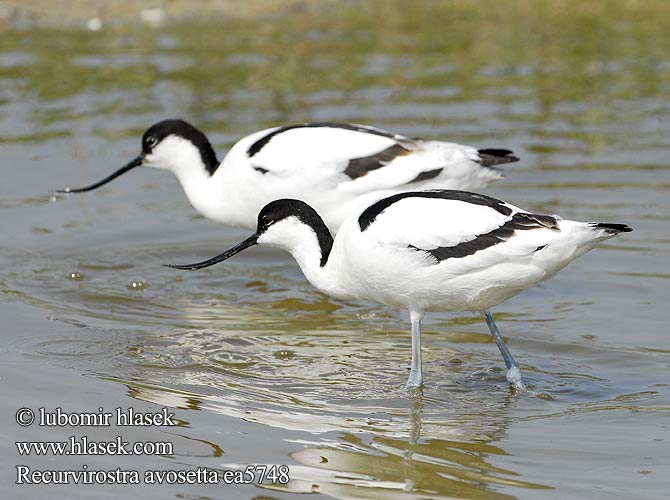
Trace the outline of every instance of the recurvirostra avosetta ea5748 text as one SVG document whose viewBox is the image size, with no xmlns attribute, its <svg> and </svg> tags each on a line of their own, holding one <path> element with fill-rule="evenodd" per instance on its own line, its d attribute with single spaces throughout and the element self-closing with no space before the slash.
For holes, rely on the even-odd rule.
<svg viewBox="0 0 670 500">
<path fill-rule="evenodd" d="M 216 257 L 197 264 L 170 267 L 192 270 L 216 264 L 255 244 L 278 247 L 291 253 L 312 285 L 331 296 L 348 299 L 369 299 L 393 306 L 404 307 L 409 311 L 412 335 L 412 361 L 407 387 L 422 385 L 421 343 L 420 334 L 422 316 L 427 311 L 476 311 L 482 313 L 507 366 L 507 380 L 517 388 L 524 388 L 519 367 L 505 344 L 489 310 L 518 293 L 550 277 L 570 262 L 617 233 L 632 231 L 629 226 L 621 224 L 565 220 L 557 216 L 530 213 L 505 202 L 485 195 L 453 190 L 434 190 L 401 193 L 383 199 L 346 218 L 334 240 L 317 211 L 302 201 L 287 199 L 273 201 L 263 208 L 258 215 L 256 232 L 243 242 Z"/>
<path fill-rule="evenodd" d="M 119 170 L 98 182 L 86 187 L 60 189 L 56 193 L 74 193 L 94 190 L 137 166 L 154 167 L 172 171 L 176 175 L 193 207 L 206 217 L 226 225 L 255 228 L 257 214 L 264 205 L 279 198 L 299 198 L 314 206 L 332 231 L 336 231 L 344 218 L 353 211 L 383 197 L 411 189 L 445 188 L 450 189 L 478 189 L 503 176 L 498 165 L 517 161 L 510 151 L 502 149 L 479 149 L 453 143 L 413 139 L 372 127 L 342 123 L 309 123 L 272 128 L 254 133 L 238 141 L 220 163 L 207 137 L 199 130 L 183 120 L 167 120 L 155 124 L 143 134 L 141 154 Z"/>
</svg>

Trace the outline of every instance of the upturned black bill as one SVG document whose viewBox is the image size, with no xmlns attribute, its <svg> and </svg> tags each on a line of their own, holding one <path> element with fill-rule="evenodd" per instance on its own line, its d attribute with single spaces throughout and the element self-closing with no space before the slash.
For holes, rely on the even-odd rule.
<svg viewBox="0 0 670 500">
<path fill-rule="evenodd" d="M 164 265 L 167 267 L 183 270 L 196 270 L 211 266 L 223 261 L 244 250 L 245 249 L 257 244 L 258 238 L 258 234 L 254 234 L 234 247 L 226 251 L 215 257 L 201 262 L 187 265 Z"/>
<path fill-rule="evenodd" d="M 140 155 L 118 170 L 100 181 L 88 186 L 80 188 L 67 188 L 55 190 L 54 192 L 63 194 L 87 192 L 95 189 L 109 182 L 130 170 L 141 165 L 143 161 L 143 156 Z"/>
</svg>

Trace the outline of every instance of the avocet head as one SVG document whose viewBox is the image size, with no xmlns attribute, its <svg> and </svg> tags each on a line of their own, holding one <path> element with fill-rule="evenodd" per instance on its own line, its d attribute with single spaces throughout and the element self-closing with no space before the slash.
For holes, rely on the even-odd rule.
<svg viewBox="0 0 670 500">
<path fill-rule="evenodd" d="M 186 270 L 195 270 L 210 266 L 223 261 L 244 250 L 256 244 L 261 244 L 281 248 L 288 251 L 294 255 L 309 241 L 317 240 L 320 251 L 320 265 L 324 266 L 327 261 L 333 242 L 331 235 L 322 219 L 315 210 L 303 201 L 291 199 L 279 199 L 268 204 L 259 212 L 256 232 L 247 239 L 230 249 L 215 257 L 198 263 L 186 265 L 166 265 L 172 268 Z"/>
<path fill-rule="evenodd" d="M 216 169 L 219 163 L 215 153 L 205 134 L 184 120 L 176 119 L 171 119 L 156 123 L 144 132 L 141 144 L 142 150 L 139 155 L 121 168 L 107 177 L 91 185 L 80 188 L 67 188 L 55 191 L 59 193 L 74 193 L 91 191 L 107 183 L 138 166 L 144 166 L 169 170 L 179 175 L 195 169 L 203 170 L 212 175 Z"/>
</svg>

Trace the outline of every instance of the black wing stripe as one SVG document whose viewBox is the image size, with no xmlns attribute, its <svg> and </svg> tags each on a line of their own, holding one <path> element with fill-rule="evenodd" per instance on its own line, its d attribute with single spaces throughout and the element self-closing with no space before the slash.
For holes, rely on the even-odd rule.
<svg viewBox="0 0 670 500">
<path fill-rule="evenodd" d="M 516 231 L 542 228 L 546 228 L 558 230 L 556 219 L 550 216 L 524 213 L 517 213 L 511 219 L 501 226 L 488 233 L 482 234 L 469 241 L 457 244 L 457 245 L 426 250 L 412 245 L 407 245 L 412 249 L 425 252 L 430 254 L 437 259 L 437 263 L 450 258 L 461 258 L 491 247 L 508 240 L 514 235 Z M 544 248 L 544 245 L 534 250 L 536 251 Z"/>
<path fill-rule="evenodd" d="M 385 209 L 398 201 L 409 197 L 428 198 L 434 198 L 461 201 L 477 205 L 486 206 L 495 210 L 503 215 L 511 215 L 512 209 L 506 205 L 500 200 L 484 195 L 465 191 L 449 190 L 428 190 L 426 191 L 404 192 L 382 199 L 370 206 L 361 213 L 358 220 L 361 231 L 365 231 Z"/>
<path fill-rule="evenodd" d="M 370 156 L 351 159 L 343 172 L 353 180 L 366 175 L 369 172 L 380 168 L 387 164 L 397 157 L 410 152 L 399 144 L 395 144 L 376 154 Z"/>
<path fill-rule="evenodd" d="M 251 145 L 247 151 L 247 156 L 250 158 L 257 154 L 272 138 L 279 134 L 289 130 L 301 128 L 318 128 L 322 127 L 337 128 L 367 133 L 393 139 L 396 135 L 383 130 L 363 127 L 355 124 L 328 122 L 318 122 L 316 123 L 307 123 L 282 126 L 259 139 Z"/>
<path fill-rule="evenodd" d="M 416 177 L 407 183 L 408 184 L 424 181 L 432 179 L 436 177 L 441 173 L 443 169 L 439 168 L 440 169 L 436 169 L 419 173 Z"/>
</svg>

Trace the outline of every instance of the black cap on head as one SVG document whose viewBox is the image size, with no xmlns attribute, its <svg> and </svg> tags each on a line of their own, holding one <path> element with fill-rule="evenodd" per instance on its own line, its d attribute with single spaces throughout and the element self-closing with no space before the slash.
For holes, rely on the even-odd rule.
<svg viewBox="0 0 670 500">
<path fill-rule="evenodd" d="M 146 130 L 142 138 L 142 151 L 144 155 L 150 154 L 157 145 L 168 136 L 175 135 L 183 138 L 191 142 L 198 148 L 203 162 L 209 174 L 213 174 L 216 170 L 219 164 L 216 154 L 205 134 L 184 120 L 178 119 L 170 119 L 156 123 Z"/>
<path fill-rule="evenodd" d="M 309 205 L 301 200 L 289 199 L 281 199 L 270 202 L 259 212 L 256 234 L 260 236 L 271 226 L 280 221 L 289 217 L 295 217 L 301 222 L 310 227 L 316 234 L 322 254 L 321 262 L 321 266 L 325 266 L 333 244 L 333 239 L 331 234 L 320 215 Z"/>
<path fill-rule="evenodd" d="M 257 234 L 261 234 L 267 230 L 269 226 L 279 221 L 292 216 L 297 218 L 302 222 L 310 226 L 319 222 L 323 224 L 322 219 L 314 209 L 306 203 L 300 200 L 292 199 L 279 199 L 269 203 L 259 212 L 258 219 Z"/>
</svg>

